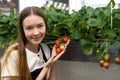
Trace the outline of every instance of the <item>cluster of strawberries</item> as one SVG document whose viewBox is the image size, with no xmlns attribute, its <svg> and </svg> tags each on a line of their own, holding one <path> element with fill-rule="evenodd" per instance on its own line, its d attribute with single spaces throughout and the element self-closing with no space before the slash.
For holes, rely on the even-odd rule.
<svg viewBox="0 0 120 80">
<path fill-rule="evenodd" d="M 66 36 L 64 36 L 60 38 L 55 41 L 55 44 L 56 48 L 55 46 L 56 50 L 56 54 L 58 54 L 65 49 L 66 45 L 65 47 L 65 44 L 68 40 L 69 38 Z"/>
<path fill-rule="evenodd" d="M 105 54 L 102 60 L 99 61 L 99 65 L 102 67 L 106 68 L 107 70 L 109 67 L 110 58 L 109 54 Z"/>
<path fill-rule="evenodd" d="M 99 65 L 102 67 L 106 68 L 107 70 L 109 67 L 110 58 L 109 54 L 105 54 L 105 55 L 102 60 L 99 61 Z M 114 62 L 118 65 L 120 65 L 120 57 L 115 57 Z"/>
</svg>

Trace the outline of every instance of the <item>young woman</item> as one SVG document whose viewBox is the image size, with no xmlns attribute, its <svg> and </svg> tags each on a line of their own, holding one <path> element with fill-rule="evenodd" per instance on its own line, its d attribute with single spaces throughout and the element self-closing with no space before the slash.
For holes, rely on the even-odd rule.
<svg viewBox="0 0 120 80">
<path fill-rule="evenodd" d="M 18 37 L 16 42 L 7 48 L 1 60 L 1 70 L 0 72 L 1 80 L 55 80 L 57 79 L 56 68 L 56 62 L 64 53 L 66 49 L 66 48 L 59 54 L 57 56 L 55 49 L 56 51 L 55 46 L 53 48 L 51 52 L 48 46 L 43 43 L 42 42 L 43 38 L 44 39 L 46 32 L 47 25 L 44 14 L 40 11 L 40 8 L 33 6 L 31 7 L 27 7 L 21 11 L 20 16 L 19 14 L 18 25 L 19 23 L 18 30 Z M 67 44 L 68 46 L 70 40 L 68 40 L 68 41 L 65 45 L 67 48 Z"/>
</svg>

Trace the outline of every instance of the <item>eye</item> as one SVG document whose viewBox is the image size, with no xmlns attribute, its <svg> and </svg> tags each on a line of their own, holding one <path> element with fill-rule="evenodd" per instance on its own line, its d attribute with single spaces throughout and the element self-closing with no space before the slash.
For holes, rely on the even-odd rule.
<svg viewBox="0 0 120 80">
<path fill-rule="evenodd" d="M 44 24 L 38 24 L 39 29 L 40 28 L 44 26 Z"/>
<path fill-rule="evenodd" d="M 38 24 L 38 27 L 42 27 L 44 25 L 42 24 Z"/>
<path fill-rule="evenodd" d="M 29 30 L 33 28 L 32 26 L 27 26 L 26 29 Z"/>
</svg>

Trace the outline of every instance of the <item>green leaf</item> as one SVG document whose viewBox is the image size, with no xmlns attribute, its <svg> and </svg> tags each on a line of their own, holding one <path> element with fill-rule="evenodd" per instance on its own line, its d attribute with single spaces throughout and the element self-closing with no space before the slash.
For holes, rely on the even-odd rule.
<svg viewBox="0 0 120 80">
<path fill-rule="evenodd" d="M 109 17 L 107 16 L 111 17 L 111 8 L 106 8 L 103 10 L 105 17 Z"/>
<path fill-rule="evenodd" d="M 92 45 L 88 44 L 84 45 L 83 44 L 82 49 L 84 54 L 87 55 L 91 55 L 93 51 L 93 49 Z"/>
<path fill-rule="evenodd" d="M 3 16 L 0 22 L 4 23 L 8 23 L 6 22 L 10 21 L 10 17 L 6 16 Z"/>
<path fill-rule="evenodd" d="M 116 42 L 116 41 L 112 43 L 107 47 L 109 48 L 113 48 L 117 46 L 119 46 L 120 42 Z"/>
<path fill-rule="evenodd" d="M 77 31 L 70 35 L 70 38 L 75 39 L 75 40 L 80 39 L 81 35 L 80 37 L 80 32 Z"/>
<path fill-rule="evenodd" d="M 110 38 L 111 40 L 111 38 L 115 38 L 117 35 L 115 31 L 111 29 L 106 29 L 105 31 L 104 29 L 104 34 Z"/>
<path fill-rule="evenodd" d="M 90 17 L 93 16 L 94 10 L 93 8 L 88 6 L 86 9 L 86 15 L 88 18 L 92 18 Z"/>
<path fill-rule="evenodd" d="M 4 35 L 5 34 L 9 32 L 5 30 L 1 30 L 3 31 L 0 31 L 0 36 Z"/>
<path fill-rule="evenodd" d="M 116 13 L 114 17 L 115 18 L 120 20 L 120 13 Z"/>
<path fill-rule="evenodd" d="M 87 22 L 89 26 L 98 26 L 98 24 L 97 19 L 94 18 L 90 18 Z"/>
<path fill-rule="evenodd" d="M 93 45 L 91 41 L 86 40 L 82 39 L 80 43 L 82 46 L 83 53 L 86 55 L 91 55 L 93 52 Z"/>
</svg>

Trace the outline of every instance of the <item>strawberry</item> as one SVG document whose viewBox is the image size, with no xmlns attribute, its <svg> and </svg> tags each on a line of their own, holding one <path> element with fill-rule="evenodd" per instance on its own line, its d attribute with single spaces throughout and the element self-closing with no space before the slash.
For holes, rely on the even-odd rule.
<svg viewBox="0 0 120 80">
<path fill-rule="evenodd" d="M 63 42 L 67 42 L 68 41 L 68 37 L 64 36 L 63 35 L 62 40 Z"/>
<path fill-rule="evenodd" d="M 59 54 L 61 51 L 59 47 L 57 47 L 56 50 L 56 54 Z"/>
<path fill-rule="evenodd" d="M 118 57 L 115 58 L 115 63 L 119 65 L 120 65 L 120 58 Z"/>
<path fill-rule="evenodd" d="M 60 45 L 60 41 L 58 40 L 56 40 L 55 43 L 56 46 L 59 46 Z"/>
<path fill-rule="evenodd" d="M 110 58 L 108 54 L 107 53 L 104 57 L 104 61 L 106 62 L 110 62 Z"/>
<path fill-rule="evenodd" d="M 99 63 L 99 64 L 102 68 L 104 64 L 104 60 L 100 60 Z"/>
<path fill-rule="evenodd" d="M 108 62 L 104 62 L 103 67 L 107 69 L 109 68 L 109 63 Z"/>
</svg>

